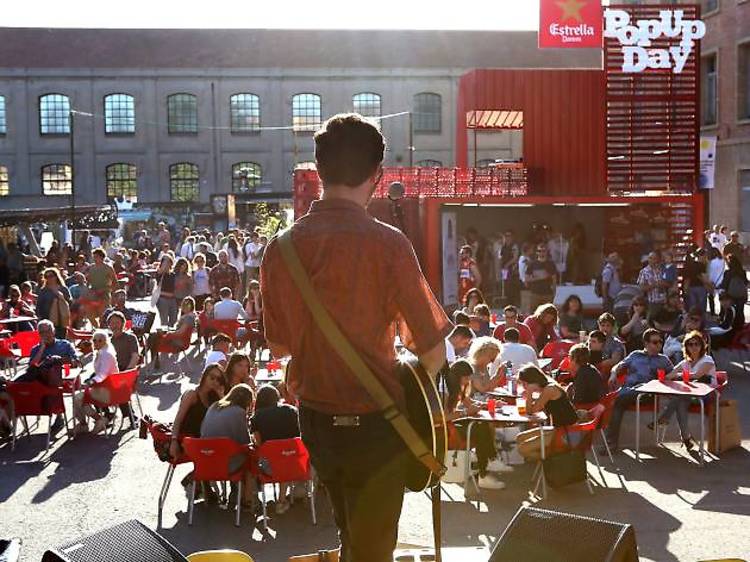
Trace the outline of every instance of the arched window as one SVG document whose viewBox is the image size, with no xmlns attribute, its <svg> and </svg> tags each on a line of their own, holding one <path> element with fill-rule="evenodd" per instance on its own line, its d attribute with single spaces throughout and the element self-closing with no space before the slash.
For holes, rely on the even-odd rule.
<svg viewBox="0 0 750 562">
<path fill-rule="evenodd" d="M 10 191 L 9 187 L 9 177 L 8 168 L 5 166 L 0 166 L 0 196 L 5 196 L 9 195 Z"/>
<path fill-rule="evenodd" d="M 198 134 L 198 123 L 197 96 L 186 93 L 180 93 L 168 96 L 167 100 L 168 110 L 168 134 Z"/>
<path fill-rule="evenodd" d="M 381 117 L 381 95 L 374 93 L 369 93 L 368 92 L 355 94 L 353 97 L 353 111 L 360 114 L 365 117 Z"/>
<path fill-rule="evenodd" d="M 53 163 L 42 167 L 41 172 L 42 191 L 44 195 L 72 195 L 72 169 L 70 165 L 59 163 Z"/>
<path fill-rule="evenodd" d="M 259 97 L 251 93 L 240 93 L 230 96 L 230 127 L 232 133 L 258 132 L 260 127 L 260 112 Z"/>
<path fill-rule="evenodd" d="M 118 93 L 107 95 L 104 99 L 105 129 L 105 134 L 135 134 L 135 114 L 134 97 L 127 94 Z"/>
<path fill-rule="evenodd" d="M 197 165 L 190 163 L 178 163 L 170 166 L 169 170 L 170 176 L 170 181 L 171 201 L 184 202 L 198 201 L 199 197 L 199 169 Z"/>
<path fill-rule="evenodd" d="M 262 169 L 259 164 L 252 162 L 240 162 L 232 165 L 232 191 L 237 193 L 252 191 L 259 186 L 262 180 Z"/>
<path fill-rule="evenodd" d="M 292 124 L 294 132 L 313 132 L 320 127 L 322 120 L 321 98 L 318 94 L 305 93 L 294 95 L 292 101 Z"/>
<path fill-rule="evenodd" d="M 435 93 L 419 93 L 414 96 L 413 115 L 413 130 L 417 133 L 437 133 L 441 132 L 441 111 L 442 109 L 441 96 Z"/>
<path fill-rule="evenodd" d="M 137 201 L 137 169 L 136 165 L 128 163 L 114 163 L 106 167 L 106 188 L 107 198 L 121 198 L 133 202 Z"/>
<path fill-rule="evenodd" d="M 40 135 L 57 135 L 70 133 L 70 105 L 68 96 L 61 94 L 54 93 L 44 95 L 39 98 L 39 113 Z"/>
<path fill-rule="evenodd" d="M 427 159 L 423 160 L 421 160 L 416 163 L 417 168 L 418 167 L 424 167 L 431 168 L 442 167 L 442 162 L 437 160 Z"/>
<path fill-rule="evenodd" d="M 0 96 L 0 135 L 5 135 L 7 132 L 6 107 L 5 100 L 5 96 Z"/>
</svg>

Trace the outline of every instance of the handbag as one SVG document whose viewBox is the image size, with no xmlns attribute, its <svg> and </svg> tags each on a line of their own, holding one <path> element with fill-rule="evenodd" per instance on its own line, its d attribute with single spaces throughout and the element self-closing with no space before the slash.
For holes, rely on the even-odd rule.
<svg viewBox="0 0 750 562">
<path fill-rule="evenodd" d="M 151 295 L 151 306 L 152 308 L 156 308 L 158 301 L 160 297 L 161 289 L 161 282 L 157 282 Z"/>
</svg>

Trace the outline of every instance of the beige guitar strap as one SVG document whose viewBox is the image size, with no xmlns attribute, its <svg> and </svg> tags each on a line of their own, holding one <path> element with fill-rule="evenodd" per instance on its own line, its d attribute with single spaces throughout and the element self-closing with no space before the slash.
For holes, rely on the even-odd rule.
<svg viewBox="0 0 750 562">
<path fill-rule="evenodd" d="M 384 416 L 392 425 L 414 456 L 434 474 L 440 476 L 446 471 L 438 460 L 428 449 L 412 425 L 399 409 L 386 390 L 341 331 L 320 301 L 300 260 L 291 239 L 291 229 L 286 229 L 278 238 L 280 251 L 290 273 L 314 319 L 331 346 L 336 350 L 340 357 L 357 377 L 370 396 L 380 407 Z"/>
</svg>

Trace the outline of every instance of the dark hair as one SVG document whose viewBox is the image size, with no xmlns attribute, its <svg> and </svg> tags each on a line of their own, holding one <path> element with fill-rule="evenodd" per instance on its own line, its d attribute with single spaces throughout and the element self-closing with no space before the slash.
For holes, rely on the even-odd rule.
<svg viewBox="0 0 750 562">
<path fill-rule="evenodd" d="M 473 257 L 473 250 L 472 246 L 468 245 L 464 245 L 460 248 L 460 252 L 466 252 L 468 253 L 470 257 Z"/>
<path fill-rule="evenodd" d="M 233 295 L 231 288 L 227 287 L 222 287 L 219 292 L 220 297 L 223 298 L 228 297 L 232 297 Z"/>
<path fill-rule="evenodd" d="M 746 275 L 742 263 L 738 257 L 735 254 L 731 253 L 726 256 L 728 271 L 734 274 L 738 274 L 742 276 L 743 280 L 746 280 Z"/>
<path fill-rule="evenodd" d="M 470 319 L 469 315 L 460 310 L 456 310 L 453 315 L 454 320 L 454 324 L 459 325 L 467 325 L 470 323 Z"/>
<path fill-rule="evenodd" d="M 520 333 L 518 329 L 511 327 L 510 328 L 506 328 L 503 334 L 503 339 L 505 342 L 518 343 L 520 337 Z"/>
<path fill-rule="evenodd" d="M 490 316 L 491 314 L 489 306 L 483 303 L 480 303 L 475 306 L 473 311 L 475 315 L 477 315 L 482 316 L 480 315 Z"/>
<path fill-rule="evenodd" d="M 478 288 L 472 288 L 464 295 L 463 305 L 466 306 L 468 305 L 470 298 L 475 297 L 478 299 L 478 304 L 482 304 L 486 302 L 485 301 L 483 294 Z"/>
<path fill-rule="evenodd" d="M 237 384 L 231 388 L 227 394 L 212 406 L 217 409 L 223 409 L 230 406 L 238 406 L 244 410 L 248 408 L 253 403 L 254 395 L 252 388 L 246 384 Z"/>
<path fill-rule="evenodd" d="M 519 380 L 525 383 L 532 384 L 536 384 L 542 387 L 548 386 L 552 382 L 539 367 L 531 364 L 529 364 L 521 368 L 518 375 Z"/>
<path fill-rule="evenodd" d="M 575 300 L 578 302 L 579 308 L 578 314 L 583 314 L 583 304 L 581 298 L 575 294 L 571 294 L 566 298 L 561 307 L 561 312 L 564 314 L 568 314 L 571 302 Z"/>
<path fill-rule="evenodd" d="M 376 126 L 355 113 L 336 114 L 327 120 L 314 136 L 316 167 L 323 186 L 330 185 L 345 185 L 349 187 L 357 187 L 374 174 L 382 163 L 386 144 L 383 136 Z"/>
<path fill-rule="evenodd" d="M 224 343 L 231 343 L 232 339 L 227 335 L 223 333 L 219 333 L 214 336 L 212 340 L 212 346 L 216 346 L 217 344 Z"/>
<path fill-rule="evenodd" d="M 225 379 L 225 375 L 222 366 L 218 363 L 211 363 L 206 365 L 202 373 L 198 384 L 198 388 L 202 387 L 207 379 L 209 374 L 214 370 L 218 370 L 222 377 L 222 379 Z"/>
<path fill-rule="evenodd" d="M 232 370 L 234 369 L 235 365 L 243 361 L 247 361 L 250 366 L 252 366 L 252 362 L 249 356 L 241 352 L 234 351 L 229 357 L 225 371 L 225 376 L 227 380 L 227 384 L 231 385 Z"/>
<path fill-rule="evenodd" d="M 114 318 L 115 318 L 119 319 L 122 323 L 123 327 L 124 327 L 126 322 L 126 318 L 124 314 L 118 311 L 112 311 L 107 317 L 107 323 L 109 324 L 110 321 Z"/>
<path fill-rule="evenodd" d="M 256 411 L 265 408 L 276 406 L 280 399 L 280 393 L 275 386 L 268 384 L 264 384 L 257 391 L 255 407 Z"/>
<path fill-rule="evenodd" d="M 512 305 L 507 305 L 503 310 L 504 313 L 512 313 L 518 315 L 518 309 L 516 306 Z"/>
<path fill-rule="evenodd" d="M 606 334 L 600 330 L 593 330 L 589 335 L 589 339 L 594 339 L 602 343 L 606 342 Z"/>
<path fill-rule="evenodd" d="M 448 372 L 446 376 L 446 384 L 448 395 L 446 402 L 446 406 L 454 408 L 458 400 L 461 389 L 461 378 L 473 375 L 473 369 L 470 363 L 464 359 L 459 359 L 451 364 Z"/>
<path fill-rule="evenodd" d="M 456 336 L 465 337 L 463 338 L 473 339 L 475 336 L 474 332 L 467 326 L 463 325 L 456 325 L 450 333 L 448 337 L 451 338 Z"/>
<path fill-rule="evenodd" d="M 92 251 L 92 256 L 99 256 L 103 259 L 106 258 L 106 254 L 104 250 L 100 248 L 97 248 Z"/>
<path fill-rule="evenodd" d="M 579 365 L 587 365 L 590 361 L 590 351 L 585 343 L 579 343 L 572 346 L 569 351 L 569 356 Z"/>
<path fill-rule="evenodd" d="M 645 345 L 649 341 L 652 336 L 658 336 L 663 342 L 663 337 L 661 332 L 654 328 L 648 328 L 643 332 L 642 336 L 642 340 Z"/>
<path fill-rule="evenodd" d="M 616 325 L 616 320 L 613 314 L 607 312 L 600 315 L 597 320 L 598 324 L 605 323 L 609 323 L 613 325 L 613 326 Z"/>
</svg>

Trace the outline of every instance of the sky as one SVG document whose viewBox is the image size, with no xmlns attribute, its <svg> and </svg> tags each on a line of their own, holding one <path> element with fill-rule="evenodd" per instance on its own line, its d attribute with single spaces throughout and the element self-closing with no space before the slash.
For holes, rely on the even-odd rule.
<svg viewBox="0 0 750 562">
<path fill-rule="evenodd" d="M 464 0 L 457 2 L 441 0 L 361 0 L 344 2 L 333 0 L 178 0 L 71 0 L 61 3 L 57 0 L 6 0 L 0 27 L 142 28 L 319 28 L 342 29 L 427 29 L 534 30 L 538 28 L 539 0 Z"/>
</svg>

